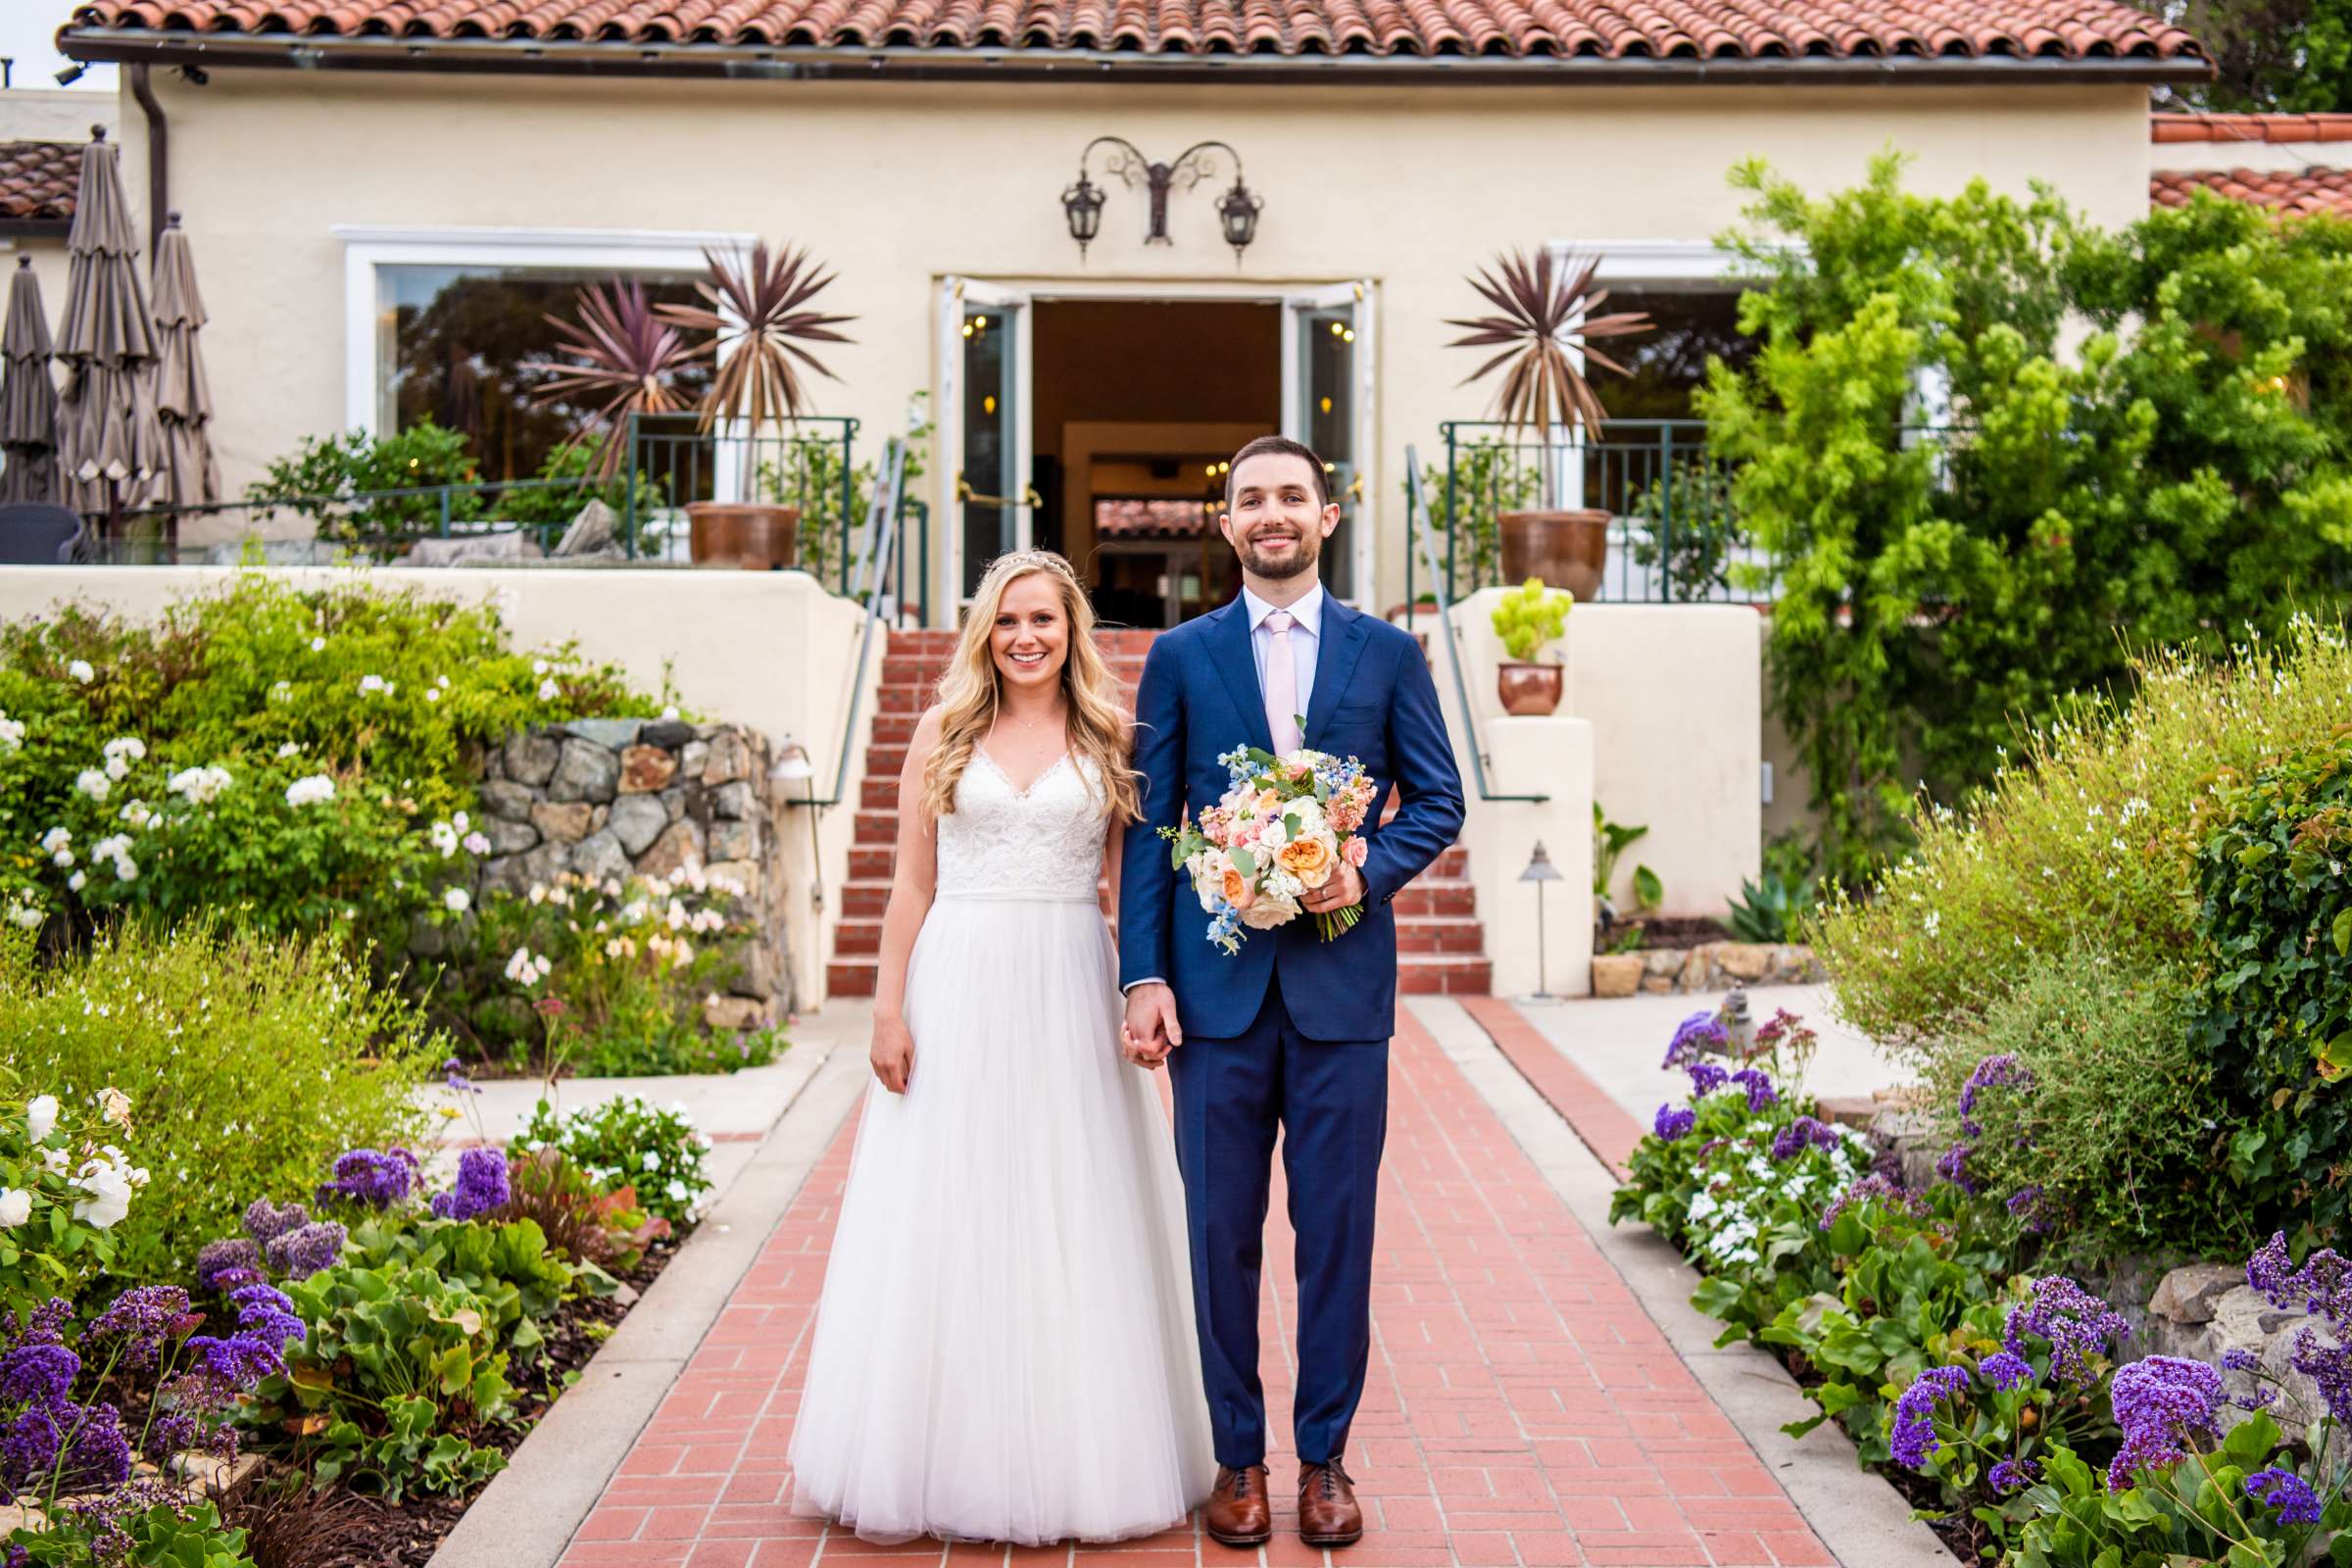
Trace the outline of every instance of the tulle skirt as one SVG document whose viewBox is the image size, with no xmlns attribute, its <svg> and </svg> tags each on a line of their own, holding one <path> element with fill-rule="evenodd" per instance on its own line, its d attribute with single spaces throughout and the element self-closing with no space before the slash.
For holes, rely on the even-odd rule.
<svg viewBox="0 0 2352 1568">
<path fill-rule="evenodd" d="M 910 958 L 905 1009 L 915 1052 L 906 1095 L 869 1089 L 832 1251 L 791 1450 L 799 1510 L 834 1518 L 865 1539 L 889 1544 L 921 1536 L 1038 1544 L 1145 1536 L 1181 1522 L 1211 1487 L 1214 1469 L 1191 1301 L 1181 1187 L 1165 1117 L 1150 1075 L 1119 1055 L 1120 1008 L 1108 934 L 1093 903 L 942 897 L 933 904 Z"/>
</svg>

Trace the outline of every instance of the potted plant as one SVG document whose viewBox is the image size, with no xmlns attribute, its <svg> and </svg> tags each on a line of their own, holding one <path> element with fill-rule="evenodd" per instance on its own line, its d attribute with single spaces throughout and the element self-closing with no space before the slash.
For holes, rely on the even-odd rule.
<svg viewBox="0 0 2352 1568">
<path fill-rule="evenodd" d="M 1498 258 L 1493 272 L 1482 270 L 1470 283 L 1501 314 L 1447 321 L 1468 331 L 1449 346 L 1503 349 L 1467 377 L 1463 385 L 1506 369 L 1497 397 L 1497 416 L 1511 433 L 1535 432 L 1546 448 L 1555 448 L 1596 431 L 1606 416 L 1584 372 L 1588 362 L 1626 374 L 1626 368 L 1592 346 L 1597 340 L 1642 332 L 1651 324 L 1645 313 L 1597 314 L 1609 291 L 1592 287 L 1599 258 L 1556 265 L 1551 251 L 1543 248 L 1531 260 L 1517 251 Z M 1548 450 L 1542 465 L 1542 510 L 1502 512 L 1498 519 L 1503 579 L 1538 577 L 1562 584 L 1575 598 L 1590 600 L 1598 593 L 1605 567 L 1609 513 L 1565 506 L 1559 466 Z"/>
<path fill-rule="evenodd" d="M 1540 716 L 1554 713 L 1564 696 L 1564 662 L 1557 658 L 1537 662 L 1537 654 L 1561 637 L 1573 600 L 1569 594 L 1547 588 L 1541 577 L 1529 577 L 1519 589 L 1507 591 L 1492 612 L 1491 622 L 1507 655 L 1497 667 L 1498 696 L 1505 712 L 1513 716 Z"/>
<path fill-rule="evenodd" d="M 745 259 L 706 251 L 710 274 L 696 285 L 708 306 L 658 306 L 662 320 L 712 334 L 699 352 L 715 357 L 714 379 L 701 406 L 701 429 L 707 433 L 723 420 L 732 428 L 741 424 L 753 438 L 773 419 L 795 421 L 807 412 L 805 387 L 794 360 L 830 378 L 831 372 L 802 345 L 808 342 L 851 342 L 832 328 L 855 318 L 823 314 L 804 307 L 834 278 L 811 263 L 806 250 L 771 253 L 763 240 Z M 731 501 L 690 502 L 691 547 L 695 563 L 771 569 L 790 567 L 795 561 L 800 509 L 758 501 L 759 465 L 748 456 L 738 466 L 738 495 Z"/>
</svg>

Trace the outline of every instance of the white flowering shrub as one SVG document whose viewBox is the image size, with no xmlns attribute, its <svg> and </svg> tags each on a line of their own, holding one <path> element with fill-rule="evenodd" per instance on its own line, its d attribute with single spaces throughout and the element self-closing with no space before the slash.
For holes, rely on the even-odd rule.
<svg viewBox="0 0 2352 1568">
<path fill-rule="evenodd" d="M 661 1109 L 636 1097 L 622 1096 L 594 1106 L 560 1115 L 550 1101 L 540 1101 L 513 1149 L 527 1152 L 557 1150 L 584 1173 L 602 1194 L 634 1191 L 635 1206 L 675 1224 L 698 1218 L 713 1185 L 705 1167 L 711 1140 L 695 1128 L 691 1114 L 682 1102 Z"/>
<path fill-rule="evenodd" d="M 14 1321 L 54 1297 L 74 1298 L 80 1286 L 114 1264 L 117 1230 L 149 1183 L 150 1175 L 122 1146 L 133 1142 L 132 1105 L 127 1095 L 108 1084 L 97 1095 L 65 1095 L 31 1088 L 12 1070 L 0 1069 L 0 1321 Z"/>
<path fill-rule="evenodd" d="M 465 914 L 444 897 L 489 843 L 459 825 L 473 805 L 478 751 L 537 724 L 567 717 L 656 713 L 662 702 L 630 692 L 613 669 L 584 662 L 573 650 L 515 651 L 493 609 L 356 585 L 301 592 L 258 573 L 174 604 L 157 624 L 139 624 L 74 608 L 0 627 L 0 918 L 17 927 L 83 931 L 112 908 L 150 908 L 174 916 L 206 908 L 236 908 L 240 919 L 287 933 L 335 927 L 401 948 L 414 914 L 449 921 Z"/>
</svg>

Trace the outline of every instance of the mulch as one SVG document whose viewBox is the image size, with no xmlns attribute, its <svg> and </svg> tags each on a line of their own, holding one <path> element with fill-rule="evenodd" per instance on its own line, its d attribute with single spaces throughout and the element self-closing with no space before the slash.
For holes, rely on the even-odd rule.
<svg viewBox="0 0 2352 1568">
<path fill-rule="evenodd" d="M 287 1538 L 302 1537 L 289 1568 L 424 1568 L 476 1497 L 412 1494 L 396 1504 L 331 1485 L 297 1506 L 310 1516 L 309 1527 L 284 1530 Z M 651 1245 L 635 1270 L 613 1273 L 635 1294 L 628 1305 L 613 1298 L 574 1299 L 564 1304 L 553 1321 L 542 1324 L 546 1348 L 525 1366 L 510 1368 L 510 1378 L 519 1393 L 514 1421 L 471 1436 L 476 1443 L 512 1454 L 562 1392 L 566 1374 L 582 1369 L 617 1324 L 675 1256 L 682 1238 L 668 1238 Z M 263 1568 L 273 1568 L 268 1553 L 256 1551 Z"/>
<path fill-rule="evenodd" d="M 1640 926 L 1642 934 L 1640 950 L 1686 949 L 1711 943 L 1737 940 L 1733 932 L 1713 918 L 1702 916 L 1649 916 L 1629 923 Z M 1613 942 L 1622 928 L 1611 930 L 1610 938 Z"/>
</svg>

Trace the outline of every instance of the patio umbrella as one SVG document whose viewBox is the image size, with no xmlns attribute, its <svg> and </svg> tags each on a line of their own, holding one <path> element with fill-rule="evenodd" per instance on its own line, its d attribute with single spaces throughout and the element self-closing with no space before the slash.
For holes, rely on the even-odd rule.
<svg viewBox="0 0 2352 1568">
<path fill-rule="evenodd" d="M 51 373 L 52 342 L 30 258 L 23 256 L 10 290 L 5 328 L 0 330 L 0 453 L 5 453 L 5 468 L 0 470 L 0 504 L 23 503 L 55 504 L 58 500 L 57 444 L 58 397 Z"/>
<path fill-rule="evenodd" d="M 207 317 L 196 279 L 191 251 L 177 213 L 172 213 L 159 241 L 154 263 L 152 303 L 160 352 L 155 384 L 155 403 L 164 437 L 165 470 L 157 499 L 183 506 L 210 505 L 219 499 L 220 477 L 209 440 L 210 393 L 197 335 Z"/>
<path fill-rule="evenodd" d="M 105 142 L 104 127 L 94 127 L 92 142 L 85 148 L 69 249 L 69 283 L 56 352 L 71 371 L 60 407 L 60 452 L 68 505 L 83 513 L 119 518 L 122 507 L 139 505 L 164 467 L 163 437 L 153 399 L 155 338 L 136 266 L 138 246 L 122 187 L 116 149 Z"/>
</svg>

